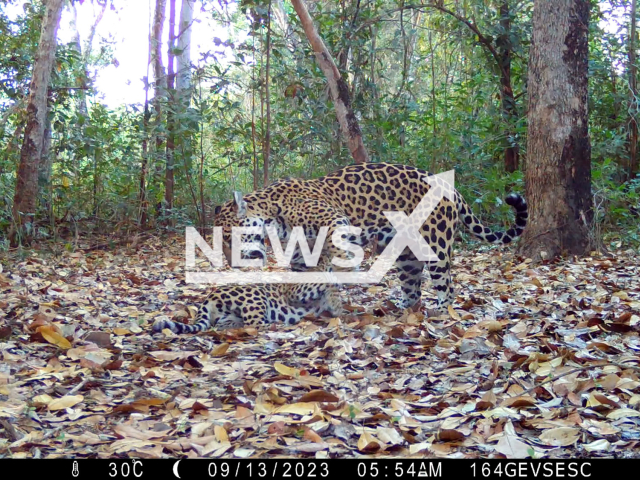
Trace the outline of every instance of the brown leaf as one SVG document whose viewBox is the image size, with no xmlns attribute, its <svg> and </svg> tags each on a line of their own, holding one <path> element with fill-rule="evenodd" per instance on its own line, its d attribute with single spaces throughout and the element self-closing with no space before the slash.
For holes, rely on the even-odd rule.
<svg viewBox="0 0 640 480">
<path fill-rule="evenodd" d="M 121 359 L 117 359 L 112 361 L 108 361 L 102 364 L 101 367 L 105 370 L 119 370 L 123 364 L 123 360 Z"/>
<path fill-rule="evenodd" d="M 0 339 L 8 338 L 12 333 L 12 329 L 9 325 L 5 325 L 5 326 L 0 327 Z"/>
<path fill-rule="evenodd" d="M 86 341 L 94 343 L 100 347 L 106 348 L 111 346 L 111 335 L 107 332 L 93 331 L 88 334 L 85 338 Z"/>
<path fill-rule="evenodd" d="M 453 429 L 441 429 L 438 433 L 438 437 L 441 441 L 445 442 L 449 442 L 464 441 L 465 435 L 457 430 Z"/>
<path fill-rule="evenodd" d="M 309 392 L 302 396 L 297 402 L 338 402 L 339 398 L 332 394 L 323 390 L 317 389 Z"/>
<path fill-rule="evenodd" d="M 359 450 L 364 453 L 374 453 L 379 450 L 381 445 L 373 435 L 363 432 L 360 437 L 357 443 L 358 449 Z"/>
<path fill-rule="evenodd" d="M 310 428 L 306 428 L 303 437 L 303 439 L 311 441 L 315 443 L 323 443 L 322 439 L 314 430 Z"/>
<path fill-rule="evenodd" d="M 283 421 L 279 421 L 269 425 L 268 430 L 268 434 L 271 435 L 277 435 L 279 436 L 284 434 L 285 432 L 285 425 Z"/>
<path fill-rule="evenodd" d="M 224 356 L 229 348 L 229 343 L 223 343 L 214 348 L 211 352 L 211 356 L 214 357 L 220 357 Z"/>
<path fill-rule="evenodd" d="M 536 401 L 533 397 L 529 396 L 518 396 L 516 397 L 511 397 L 504 400 L 501 404 L 501 406 L 506 407 L 530 407 L 536 405 Z"/>
</svg>

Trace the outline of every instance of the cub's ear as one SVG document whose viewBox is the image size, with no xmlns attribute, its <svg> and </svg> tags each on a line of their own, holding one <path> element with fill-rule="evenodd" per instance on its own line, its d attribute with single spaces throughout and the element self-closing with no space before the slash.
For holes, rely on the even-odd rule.
<svg viewBox="0 0 640 480">
<path fill-rule="evenodd" d="M 247 204 L 245 200 L 243 199 L 242 194 L 242 193 L 238 191 L 234 191 L 234 200 L 236 204 L 237 208 L 237 214 L 238 218 L 242 218 L 246 217 L 246 208 Z"/>
<path fill-rule="evenodd" d="M 214 214 L 217 215 L 221 212 L 221 205 L 216 205 L 218 206 L 215 206 L 214 210 Z"/>
</svg>

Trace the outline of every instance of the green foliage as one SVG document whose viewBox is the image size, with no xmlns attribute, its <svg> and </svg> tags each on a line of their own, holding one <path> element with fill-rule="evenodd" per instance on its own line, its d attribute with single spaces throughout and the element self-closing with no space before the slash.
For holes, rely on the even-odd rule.
<svg viewBox="0 0 640 480">
<path fill-rule="evenodd" d="M 168 90 L 161 104 L 165 121 L 158 123 L 153 103 L 146 114 L 142 105 L 126 105 L 113 109 L 101 104 L 87 70 L 99 70 L 112 60 L 108 41 L 87 55 L 80 55 L 72 44 L 58 46 L 50 96 L 53 168 L 50 182 L 41 194 L 37 228 L 44 235 L 56 235 L 56 225 L 80 222 L 99 231 L 136 227 L 141 216 L 140 185 L 143 163 L 150 226 L 208 221 L 212 205 L 228 199 L 232 190 L 250 191 L 262 185 L 263 144 L 266 132 L 265 87 L 268 0 L 243 0 L 237 3 L 204 2 L 206 14 L 229 29 L 229 36 L 193 68 L 191 98 L 187 109 Z M 502 200 L 509 191 L 524 192 L 522 171 L 506 175 L 503 167 L 505 147 L 519 147 L 521 166 L 526 167 L 526 77 L 533 1 L 509 2 L 508 29 L 500 12 L 501 1 L 444 2 L 444 6 L 460 16 L 473 19 L 473 24 L 496 49 L 508 44 L 511 54 L 510 79 L 515 99 L 514 115 L 505 115 L 501 100 L 501 71 L 493 55 L 475 32 L 451 15 L 433 8 L 399 10 L 406 2 L 379 0 L 371 2 L 309 2 L 310 13 L 349 86 L 351 97 L 372 160 L 411 164 L 434 172 L 456 169 L 456 184 L 476 213 L 490 224 L 507 224 L 512 214 Z M 272 3 L 270 66 L 271 144 L 270 181 L 287 176 L 315 178 L 353 161 L 340 135 L 327 84 L 290 3 Z M 627 40 L 623 14 L 618 33 L 607 33 L 600 22 L 618 5 L 614 1 L 594 4 L 590 36 L 590 129 L 593 156 L 596 218 L 608 231 L 631 232 L 637 223 L 638 179 L 624 183 L 621 167 L 628 155 L 629 85 L 626 73 Z M 40 2 L 28 2 L 19 16 L 8 16 L 7 0 L 0 1 L 0 174 L 0 233 L 11 226 L 11 206 L 25 110 L 14 106 L 27 93 L 42 14 Z M 175 205 L 171 213 L 163 210 L 166 142 L 171 134 L 174 140 Z M 86 96 L 88 108 L 86 117 L 78 108 Z"/>
</svg>

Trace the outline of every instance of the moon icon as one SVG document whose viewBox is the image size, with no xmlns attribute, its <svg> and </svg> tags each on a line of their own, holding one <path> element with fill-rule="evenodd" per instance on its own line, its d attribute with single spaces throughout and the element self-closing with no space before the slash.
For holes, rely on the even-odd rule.
<svg viewBox="0 0 640 480">
<path fill-rule="evenodd" d="M 173 472 L 176 478 L 180 479 L 180 477 L 178 473 L 178 468 L 179 462 L 182 460 L 177 460 L 173 466 Z"/>
</svg>

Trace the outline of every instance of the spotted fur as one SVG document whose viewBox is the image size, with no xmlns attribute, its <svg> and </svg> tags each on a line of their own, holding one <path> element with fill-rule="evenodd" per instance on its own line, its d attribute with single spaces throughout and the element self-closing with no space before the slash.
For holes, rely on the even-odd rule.
<svg viewBox="0 0 640 480">
<path fill-rule="evenodd" d="M 320 314 L 325 311 L 335 316 L 339 315 L 342 310 L 339 295 L 332 285 L 324 284 L 269 284 L 265 285 L 237 285 L 216 287 L 208 296 L 199 308 L 195 323 L 191 325 L 165 320 L 157 320 L 152 329 L 157 332 L 167 328 L 178 334 L 205 331 L 212 327 L 217 328 L 264 325 L 274 323 L 295 324 L 308 314 Z"/>
<path fill-rule="evenodd" d="M 322 258 L 344 257 L 344 252 L 330 242 L 334 230 L 342 226 L 354 226 L 362 228 L 360 236 L 349 236 L 349 242 L 364 245 L 376 239 L 378 253 L 385 249 L 396 232 L 383 213 L 387 211 L 402 211 L 409 216 L 432 186 L 423 180 L 434 178 L 432 174 L 411 166 L 382 163 L 369 163 L 349 166 L 321 178 L 310 180 L 289 179 L 273 183 L 267 187 L 216 207 L 214 225 L 223 227 L 224 253 L 230 261 L 231 228 L 235 226 L 258 226 L 275 225 L 283 242 L 287 240 L 293 227 L 302 226 L 307 237 L 313 239 L 322 226 L 329 227 Z M 515 224 L 505 232 L 491 230 L 480 222 L 460 193 L 454 190 L 452 196 L 442 198 L 430 216 L 420 228 L 421 234 L 437 256 L 439 261 L 428 262 L 428 268 L 437 296 L 437 310 L 443 313 L 454 298 L 450 272 L 452 245 L 459 220 L 475 237 L 490 243 L 508 244 L 521 235 L 527 223 L 527 204 L 520 195 L 512 194 L 506 197 L 506 203 L 515 209 Z M 426 262 L 419 261 L 409 249 L 405 249 L 396 262 L 403 293 L 402 308 L 412 307 L 420 301 L 423 270 Z M 295 252 L 292 269 L 303 269 L 301 256 Z M 251 240 L 258 240 L 264 248 L 264 235 L 255 235 Z M 258 256 L 267 257 L 264 249 Z"/>
</svg>

